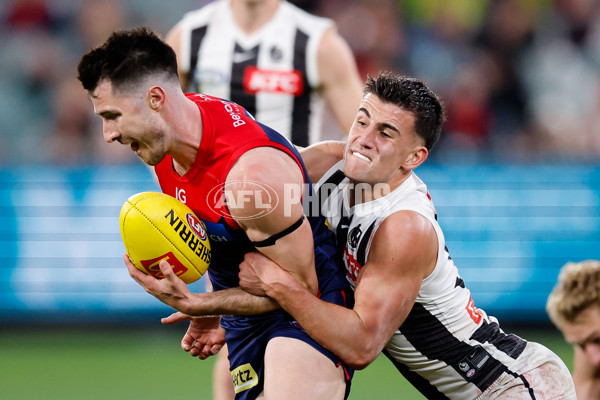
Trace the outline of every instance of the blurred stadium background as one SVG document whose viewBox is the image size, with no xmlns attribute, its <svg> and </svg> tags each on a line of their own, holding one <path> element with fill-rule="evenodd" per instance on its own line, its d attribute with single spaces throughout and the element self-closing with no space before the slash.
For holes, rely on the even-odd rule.
<svg viewBox="0 0 600 400">
<path fill-rule="evenodd" d="M 600 256 L 600 3 L 596 0 L 292 0 L 313 13 L 333 18 L 353 50 L 362 75 L 388 69 L 422 78 L 445 100 L 449 116 L 443 138 L 427 163 L 416 172 L 428 183 L 451 254 L 473 294 L 475 305 L 498 317 L 505 328 L 550 346 L 572 367 L 570 349 L 551 326 L 543 308 L 562 264 Z M 104 40 L 112 30 L 144 24 L 164 34 L 185 12 L 207 4 L 207 0 L 0 0 L 0 277 L 0 397 L 10 399 L 124 398 L 210 397 L 210 369 L 213 362 L 193 360 L 178 348 L 185 326 L 162 327 L 158 319 L 171 311 L 146 293 L 129 278 L 120 256 L 124 252 L 118 229 L 118 213 L 125 199 L 138 191 L 158 190 L 149 172 L 128 149 L 103 143 L 100 121 L 75 77 L 80 54 Z M 357 375 L 350 398 L 421 398 L 398 377 L 386 360 L 381 359 Z M 328 138 L 341 137 L 331 119 L 323 126 Z M 203 291 L 202 281 L 193 287 Z"/>
</svg>

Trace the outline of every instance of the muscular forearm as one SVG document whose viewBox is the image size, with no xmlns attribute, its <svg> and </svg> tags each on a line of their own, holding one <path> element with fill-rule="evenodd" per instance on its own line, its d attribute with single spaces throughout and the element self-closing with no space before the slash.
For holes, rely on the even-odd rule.
<svg viewBox="0 0 600 400">
<path fill-rule="evenodd" d="M 377 357 L 387 340 L 377 332 L 369 331 L 358 314 L 353 310 L 320 300 L 305 289 L 290 275 L 288 280 L 282 275 L 283 279 L 270 283 L 266 288 L 266 294 L 277 301 L 286 311 L 292 315 L 309 334 L 313 338 L 323 346 L 337 355 L 345 363 L 354 369 L 361 369 L 365 367 Z"/>
<path fill-rule="evenodd" d="M 237 287 L 215 292 L 193 294 L 189 301 L 180 308 L 178 310 L 186 314 L 194 316 L 219 315 L 253 315 L 268 312 L 280 308 L 276 301 L 270 298 L 266 297 L 255 296 Z"/>
</svg>

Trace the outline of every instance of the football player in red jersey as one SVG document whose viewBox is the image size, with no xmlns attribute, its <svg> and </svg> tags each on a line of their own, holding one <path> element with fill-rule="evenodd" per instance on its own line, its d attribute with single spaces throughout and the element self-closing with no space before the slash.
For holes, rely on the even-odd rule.
<svg viewBox="0 0 600 400">
<path fill-rule="evenodd" d="M 188 315 L 225 315 L 220 318 L 192 318 L 185 340 L 189 351 L 216 351 L 221 344 L 222 334 L 219 324 L 225 329 L 236 399 L 247 400 L 258 398 L 287 399 L 343 399 L 347 393 L 352 372 L 344 367 L 335 356 L 312 339 L 271 299 L 251 295 L 239 289 L 238 266 L 246 252 L 258 250 L 295 276 L 307 290 L 337 304 L 344 305 L 347 286 L 336 265 L 334 239 L 320 216 L 305 216 L 300 196 L 283 203 L 288 186 L 310 190 L 311 186 L 301 159 L 293 145 L 277 132 L 257 122 L 241 106 L 226 100 L 201 94 L 184 94 L 178 80 L 176 57 L 173 49 L 146 27 L 112 33 L 105 43 L 85 53 L 78 66 L 78 78 L 89 94 L 95 111 L 102 119 L 105 141 L 129 146 L 143 162 L 154 167 L 163 192 L 184 201 L 206 224 L 211 241 L 211 261 L 208 272 L 215 291 L 211 293 L 191 293 L 166 262 L 159 263 L 165 279 L 159 280 L 138 271 L 125 254 L 124 259 L 131 276 L 150 293 L 166 304 Z M 214 328 L 210 343 L 186 341 L 210 328 Z"/>
<path fill-rule="evenodd" d="M 194 91 L 229 99 L 243 106 L 260 122 L 274 129 L 297 145 L 305 146 L 323 139 L 321 128 L 324 111 L 329 109 L 338 124 L 340 138 L 348 132 L 361 98 L 362 83 L 355 60 L 347 43 L 337 32 L 334 21 L 310 14 L 291 3 L 279 0 L 219 0 L 187 13 L 167 34 L 166 40 L 174 49 L 177 56 L 180 81 L 184 91 Z M 219 354 L 215 367 L 213 393 L 213 400 L 226 400 L 234 398 L 227 362 L 226 346 Z"/>
</svg>

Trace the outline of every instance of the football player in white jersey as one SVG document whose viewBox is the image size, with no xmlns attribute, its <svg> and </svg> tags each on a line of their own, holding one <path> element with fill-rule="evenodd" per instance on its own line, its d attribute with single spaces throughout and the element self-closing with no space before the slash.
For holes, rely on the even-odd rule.
<svg viewBox="0 0 600 400">
<path fill-rule="evenodd" d="M 166 40 L 176 50 L 180 79 L 184 92 L 193 86 L 193 91 L 228 99 L 240 104 L 258 120 L 285 136 L 295 144 L 303 147 L 320 140 L 324 100 L 341 128 L 340 135 L 347 133 L 361 98 L 362 80 L 359 76 L 354 57 L 347 43 L 338 33 L 333 20 L 312 15 L 284 0 L 218 0 L 185 15 L 168 34 Z"/>
<path fill-rule="evenodd" d="M 559 357 L 542 345 L 524 340 L 501 330 L 497 320 L 476 307 L 446 248 L 443 233 L 436 219 L 436 212 L 425 185 L 413 171 L 425 161 L 440 134 L 444 118 L 443 108 L 438 98 L 421 81 L 384 72 L 376 78 L 368 77 L 362 101 L 343 151 L 336 144 L 318 145 L 304 152 L 312 177 L 324 175 L 317 185 L 322 212 L 334 232 L 347 272 L 347 277 L 355 288 L 355 304 L 352 310 L 324 303 L 307 291 L 286 271 L 255 253 L 248 253 L 240 271 L 241 286 L 253 294 L 266 295 L 276 300 L 316 340 L 354 368 L 363 369 L 383 351 L 405 377 L 429 399 L 576 399 L 574 385 L 568 369 Z M 344 159 L 327 170 L 335 160 L 341 158 L 342 152 Z"/>
<path fill-rule="evenodd" d="M 560 329 L 566 340 L 574 346 L 574 365 L 573 376 L 579 400 L 600 399 L 600 260 L 587 260 L 580 262 L 569 262 L 562 268 L 556 285 L 548 299 L 547 306 L 547 311 L 554 324 Z"/>
<path fill-rule="evenodd" d="M 340 135 L 347 133 L 351 125 L 361 97 L 362 83 L 354 57 L 347 43 L 337 32 L 333 20 L 312 15 L 285 1 L 279 0 L 217 0 L 200 9 L 189 12 L 167 34 L 166 40 L 177 53 L 178 71 L 182 89 L 212 95 L 231 100 L 243 106 L 260 122 L 274 129 L 300 147 L 322 140 L 321 129 L 323 112 L 326 105 L 338 123 Z M 213 400 L 233 399 L 234 395 L 227 359 L 227 347 L 220 351 L 215 367 L 213 386 Z M 178 320 L 166 320 L 172 324 Z"/>
</svg>

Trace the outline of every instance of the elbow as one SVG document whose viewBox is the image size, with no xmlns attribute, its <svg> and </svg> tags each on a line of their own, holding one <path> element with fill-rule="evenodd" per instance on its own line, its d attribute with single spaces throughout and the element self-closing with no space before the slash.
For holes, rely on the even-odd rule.
<svg viewBox="0 0 600 400">
<path fill-rule="evenodd" d="M 360 349 L 355 349 L 348 354 L 342 357 L 340 357 L 345 364 L 349 367 L 355 370 L 361 370 L 365 368 L 370 364 L 377 358 L 380 353 L 380 349 L 370 349 L 362 348 Z"/>
</svg>

